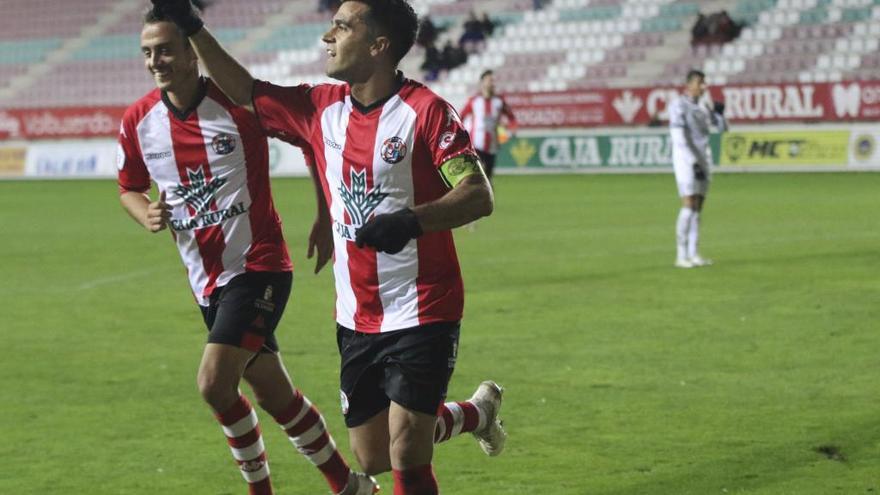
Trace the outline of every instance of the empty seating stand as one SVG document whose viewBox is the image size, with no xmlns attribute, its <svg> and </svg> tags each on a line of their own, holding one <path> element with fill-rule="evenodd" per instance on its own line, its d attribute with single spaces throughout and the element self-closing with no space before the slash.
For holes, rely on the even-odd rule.
<svg viewBox="0 0 880 495">
<path fill-rule="evenodd" d="M 738 39 L 723 45 L 690 45 L 689 33 L 703 2 L 692 0 L 554 0 L 535 12 L 531 0 L 412 0 L 416 10 L 454 34 L 470 11 L 488 11 L 497 25 L 493 36 L 462 66 L 441 74 L 431 87 L 457 105 L 475 90 L 480 72 L 494 68 L 501 91 L 539 91 L 619 85 L 640 86 L 677 83 L 688 68 L 698 67 L 707 72 L 711 83 L 821 81 L 880 77 L 878 46 L 880 38 L 880 0 L 736 0 L 728 11 L 732 18 L 747 25 Z M 4 0 L 4 16 L 0 18 L 0 90 L 41 64 L 48 64 L 47 73 L 0 100 L 1 106 L 67 106 L 128 104 L 153 87 L 138 48 L 144 6 L 133 1 L 131 10 L 97 34 L 89 32 L 115 4 L 115 0 Z M 330 13 L 320 13 L 305 1 L 291 14 L 291 3 L 285 0 L 251 0 L 226 3 L 205 13 L 206 21 L 224 45 L 236 47 L 236 54 L 256 76 L 285 84 L 326 81 L 321 35 L 327 29 Z M 408 75 L 420 79 L 418 68 L 425 51 L 417 46 L 402 64 Z M 658 69 L 650 76 L 635 68 L 653 65 Z M 285 23 L 273 22 L 280 14 L 288 17 Z"/>
</svg>

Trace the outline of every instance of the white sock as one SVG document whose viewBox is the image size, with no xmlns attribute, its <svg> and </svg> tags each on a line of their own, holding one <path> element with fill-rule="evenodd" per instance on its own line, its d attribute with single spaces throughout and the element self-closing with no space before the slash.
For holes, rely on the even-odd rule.
<svg viewBox="0 0 880 495">
<path fill-rule="evenodd" d="M 688 233 L 688 248 L 687 253 L 689 259 L 698 256 L 699 230 L 700 224 L 700 211 L 694 211 L 690 220 L 690 227 Z"/>
<path fill-rule="evenodd" d="M 690 207 L 681 207 L 676 224 L 677 258 L 677 259 L 682 260 L 687 258 L 689 233 L 692 222 L 692 218 L 695 212 Z"/>
</svg>

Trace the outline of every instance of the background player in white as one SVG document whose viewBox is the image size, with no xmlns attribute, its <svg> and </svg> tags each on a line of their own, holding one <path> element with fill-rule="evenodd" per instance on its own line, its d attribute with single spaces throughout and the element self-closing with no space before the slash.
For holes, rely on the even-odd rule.
<svg viewBox="0 0 880 495">
<path fill-rule="evenodd" d="M 315 159 L 315 170 L 333 222 L 334 260 L 337 294 L 337 334 L 342 362 L 341 376 L 344 412 L 354 453 L 368 474 L 393 470 L 396 495 L 431 495 L 439 492 L 431 464 L 434 443 L 463 432 L 474 432 L 489 455 L 500 453 L 505 436 L 497 417 L 502 391 L 492 382 L 483 382 L 470 401 L 442 404 L 455 361 L 464 293 L 450 229 L 491 213 L 493 205 L 491 189 L 456 111 L 421 84 L 405 79 L 396 67 L 414 43 L 418 22 L 412 7 L 404 0 L 344 0 L 323 38 L 328 50 L 327 74 L 347 84 L 283 87 L 255 80 L 207 32 L 187 1 L 152 0 L 174 18 L 189 37 L 206 67 L 230 99 L 255 111 L 266 131 L 285 140 L 307 140 Z"/>
<path fill-rule="evenodd" d="M 200 77 L 196 54 L 177 27 L 153 9 L 146 14 L 141 35 L 141 47 L 146 67 L 158 86 L 125 112 L 119 139 L 119 180 L 122 206 L 140 224 L 153 233 L 170 228 L 187 270 L 195 299 L 199 303 L 209 334 L 197 376 L 201 395 L 216 414 L 251 494 L 269 495 L 273 492 L 258 420 L 250 403 L 238 390 L 242 376 L 248 382 L 259 405 L 276 419 L 297 449 L 321 470 L 334 494 L 367 495 L 377 488 L 368 475 L 352 473 L 338 452 L 319 412 L 292 384 L 279 355 L 274 330 L 284 310 L 291 289 L 292 267 L 269 189 L 267 140 L 254 116 L 228 100 L 210 80 Z M 152 180 L 161 192 L 157 202 L 148 197 Z"/>
<path fill-rule="evenodd" d="M 480 76 L 480 93 L 470 98 L 460 113 L 469 132 L 475 148 L 485 168 L 487 177 L 491 180 L 494 174 L 495 163 L 499 145 L 499 127 L 502 123 L 502 118 L 506 118 L 508 127 L 511 132 L 516 132 L 517 122 L 514 114 L 501 95 L 497 94 L 495 85 L 494 72 L 486 69 Z"/>
<path fill-rule="evenodd" d="M 683 93 L 671 103 L 668 109 L 672 144 L 672 156 L 675 176 L 678 190 L 682 203 L 676 224 L 677 255 L 675 263 L 675 267 L 688 268 L 707 265 L 712 263 L 700 255 L 698 249 L 701 212 L 706 198 L 711 178 L 712 154 L 709 146 L 710 126 L 715 126 L 722 132 L 727 130 L 727 123 L 723 116 L 724 106 L 721 102 L 712 103 L 710 99 L 703 96 L 707 94 L 705 74 L 697 70 L 690 70 L 686 77 L 686 85 Z"/>
</svg>

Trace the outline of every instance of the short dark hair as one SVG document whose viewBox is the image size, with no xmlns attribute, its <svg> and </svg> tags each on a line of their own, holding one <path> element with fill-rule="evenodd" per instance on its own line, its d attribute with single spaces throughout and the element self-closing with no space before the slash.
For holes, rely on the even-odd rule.
<svg viewBox="0 0 880 495">
<path fill-rule="evenodd" d="M 480 76 L 480 81 L 481 81 L 486 77 L 494 74 L 494 72 L 492 69 L 488 69 L 484 71 L 483 71 Z"/>
<path fill-rule="evenodd" d="M 143 24 L 152 24 L 160 22 L 169 22 L 174 23 L 174 21 L 158 8 L 154 6 L 147 9 L 143 17 Z M 202 13 L 213 3 L 209 0 L 191 0 L 191 5 L 200 13 Z"/>
<path fill-rule="evenodd" d="M 691 69 L 687 74 L 686 78 L 686 82 L 689 83 L 694 79 L 696 78 L 700 78 L 704 80 L 706 79 L 705 73 L 697 69 Z"/>
<path fill-rule="evenodd" d="M 396 63 L 400 61 L 411 49 L 415 41 L 419 26 L 418 17 L 412 7 L 407 0 L 344 0 L 340 3 L 355 1 L 365 4 L 369 7 L 369 12 L 365 21 L 379 33 L 391 39 L 391 53 Z"/>
<path fill-rule="evenodd" d="M 159 9 L 155 7 L 151 7 L 144 12 L 143 19 L 143 23 L 144 27 L 154 24 L 165 22 L 170 23 L 175 26 L 177 31 L 183 40 L 185 45 L 188 46 L 187 37 L 183 30 L 175 24 L 173 20 L 167 16 Z"/>
</svg>

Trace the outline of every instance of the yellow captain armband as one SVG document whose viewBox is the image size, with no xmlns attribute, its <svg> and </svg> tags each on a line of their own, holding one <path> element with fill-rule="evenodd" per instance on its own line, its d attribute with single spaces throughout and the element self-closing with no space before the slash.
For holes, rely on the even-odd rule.
<svg viewBox="0 0 880 495">
<path fill-rule="evenodd" d="M 456 187 L 462 180 L 471 175 L 478 174 L 484 174 L 484 172 L 478 158 L 472 155 L 460 155 L 445 162 L 439 169 L 441 177 L 450 188 Z"/>
</svg>

